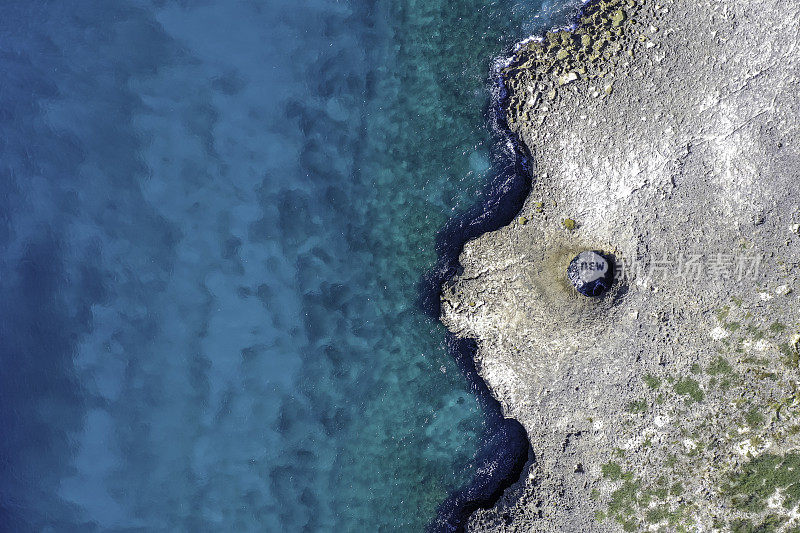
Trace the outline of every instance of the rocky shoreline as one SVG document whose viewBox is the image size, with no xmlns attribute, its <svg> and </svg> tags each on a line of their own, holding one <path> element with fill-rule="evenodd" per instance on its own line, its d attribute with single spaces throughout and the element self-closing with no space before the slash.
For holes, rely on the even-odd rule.
<svg viewBox="0 0 800 533">
<path fill-rule="evenodd" d="M 509 94 L 502 74 L 497 72 L 494 78 L 493 108 L 491 112 L 492 127 L 500 140 L 493 147 L 500 152 L 494 160 L 503 162 L 482 195 L 485 200 L 472 206 L 469 210 L 449 220 L 447 225 L 438 232 L 436 244 L 438 262 L 423 278 L 420 289 L 421 298 L 420 305 L 432 318 L 440 318 L 442 301 L 440 297 L 445 287 L 461 270 L 459 256 L 466 243 L 488 232 L 494 231 L 514 221 L 530 191 L 531 185 L 531 160 L 526 148 L 508 125 L 506 115 Z M 476 369 L 475 360 L 477 347 L 473 339 L 461 338 L 449 333 L 447 341 L 449 350 L 487 414 L 488 438 L 479 453 L 475 477 L 465 486 L 452 494 L 439 506 L 436 517 L 427 529 L 431 533 L 464 531 L 471 515 L 478 509 L 491 509 L 500 499 L 508 488 L 519 480 L 524 469 L 535 460 L 530 450 L 529 440 L 522 425 L 514 419 L 504 417 L 502 407 Z"/>
<path fill-rule="evenodd" d="M 799 305 L 800 224 L 800 3 L 652 1 L 609 0 L 586 5 L 577 26 L 522 45 L 503 72 L 508 84 L 507 124 L 532 154 L 534 180 L 520 213 L 506 225 L 467 242 L 459 259 L 464 269 L 442 288 L 441 318 L 456 337 L 477 339 L 476 368 L 508 417 L 518 420 L 527 431 L 536 460 L 527 466 L 520 481 L 491 509 L 475 511 L 467 528 L 474 531 L 756 531 L 793 531 L 800 526 L 800 436 Z M 565 281 L 566 266 L 579 250 L 599 249 L 615 257 L 621 269 L 611 292 L 597 301 L 578 295 Z"/>
</svg>

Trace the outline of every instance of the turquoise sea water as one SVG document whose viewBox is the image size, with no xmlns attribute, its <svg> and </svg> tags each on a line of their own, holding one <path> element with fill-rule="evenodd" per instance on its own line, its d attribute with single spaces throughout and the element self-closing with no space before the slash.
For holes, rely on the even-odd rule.
<svg viewBox="0 0 800 533">
<path fill-rule="evenodd" d="M 490 120 L 491 63 L 521 37 L 567 20 L 577 8 L 575 2 L 436 0 L 371 1 L 78 1 L 8 0 L 0 18 L 0 474 L 0 526 L 7 531 L 420 531 L 433 521 L 442 502 L 473 479 L 495 429 L 494 415 L 446 348 L 445 331 L 420 305 L 421 278 L 436 264 L 435 234 L 450 218 L 485 200 L 486 186 L 506 163 Z"/>
</svg>

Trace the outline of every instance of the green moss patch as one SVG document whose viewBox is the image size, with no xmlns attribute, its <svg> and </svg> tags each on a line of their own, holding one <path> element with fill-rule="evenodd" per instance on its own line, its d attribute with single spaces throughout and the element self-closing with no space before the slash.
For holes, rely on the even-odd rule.
<svg viewBox="0 0 800 533">
<path fill-rule="evenodd" d="M 732 520 L 730 523 L 730 530 L 734 533 L 779 533 L 781 527 L 786 521 L 786 519 L 775 515 L 768 515 L 761 524 L 756 524 L 751 520 L 744 519 Z"/>
<path fill-rule="evenodd" d="M 650 374 L 648 374 L 643 377 L 643 380 L 648 387 L 653 390 L 658 389 L 661 385 L 661 379 L 657 377 Z"/>
<path fill-rule="evenodd" d="M 704 400 L 705 396 L 699 384 L 696 380 L 689 378 L 684 378 L 675 382 L 673 389 L 677 395 L 687 396 L 686 401 L 688 405 L 695 402 L 700 402 Z"/>
<path fill-rule="evenodd" d="M 604 478 L 612 480 L 618 480 L 622 478 L 623 472 L 620 464 L 611 461 L 601 466 L 601 472 Z"/>
<path fill-rule="evenodd" d="M 647 401 L 644 399 L 633 401 L 628 403 L 626 407 L 626 411 L 633 414 L 641 414 L 647 412 L 648 408 Z"/>
<path fill-rule="evenodd" d="M 758 408 L 754 408 L 746 413 L 745 417 L 745 421 L 750 428 L 755 429 L 762 427 L 766 421 L 764 416 Z"/>
<path fill-rule="evenodd" d="M 729 374 L 733 374 L 733 369 L 728 360 L 721 356 L 717 356 L 710 364 L 707 369 L 707 373 L 710 375 Z"/>
<path fill-rule="evenodd" d="M 742 467 L 739 471 L 730 476 L 730 481 L 722 487 L 722 492 L 730 498 L 733 506 L 742 511 L 757 513 L 763 512 L 766 508 L 767 500 L 780 490 L 783 496 L 783 508 L 792 509 L 800 503 L 800 454 L 791 453 L 782 456 L 770 454 L 766 454 L 753 459 Z"/>
<path fill-rule="evenodd" d="M 786 325 L 776 321 L 769 328 L 771 332 L 776 333 L 780 333 L 784 332 L 787 328 Z"/>
</svg>

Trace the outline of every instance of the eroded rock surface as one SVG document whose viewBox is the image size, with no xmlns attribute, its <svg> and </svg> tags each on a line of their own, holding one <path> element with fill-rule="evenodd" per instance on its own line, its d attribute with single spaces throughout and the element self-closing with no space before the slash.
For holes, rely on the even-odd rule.
<svg viewBox="0 0 800 533">
<path fill-rule="evenodd" d="M 596 3 L 577 30 L 522 47 L 507 74 L 513 92 L 508 112 L 511 125 L 531 151 L 536 166 L 533 189 L 516 223 L 467 243 L 460 260 L 465 270 L 443 292 L 443 321 L 455 334 L 479 340 L 478 368 L 509 416 L 518 419 L 527 429 L 537 460 L 494 509 L 476 512 L 469 525 L 475 531 L 605 532 L 610 531 L 727 531 L 760 526 L 800 532 L 800 402 L 798 356 L 800 345 L 800 234 L 800 2 L 725 1 L 611 2 Z M 624 267 L 609 294 L 594 300 L 577 294 L 566 279 L 567 263 L 582 250 L 603 250 Z"/>
</svg>

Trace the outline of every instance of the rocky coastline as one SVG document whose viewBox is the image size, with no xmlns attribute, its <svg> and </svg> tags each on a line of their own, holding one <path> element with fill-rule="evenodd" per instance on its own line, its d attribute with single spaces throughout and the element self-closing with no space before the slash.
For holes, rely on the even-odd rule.
<svg viewBox="0 0 800 533">
<path fill-rule="evenodd" d="M 444 282 L 439 303 L 430 303 L 456 338 L 476 339 L 475 367 L 507 417 L 521 422 L 536 460 L 528 463 L 520 479 L 492 508 L 475 510 L 466 527 L 472 531 L 603 532 L 610 531 L 795 531 L 800 529 L 800 433 L 800 299 L 800 6 L 800 2 L 607 0 L 586 5 L 575 27 L 521 44 L 502 72 L 508 91 L 504 119 L 530 157 L 532 175 L 518 213 L 505 212 L 503 224 L 477 231 L 460 228 L 467 241 L 458 259 L 461 267 L 438 271 Z M 611 291 L 598 300 L 581 296 L 565 280 L 566 265 L 581 250 L 600 250 L 614 258 L 619 270 Z"/>
</svg>

